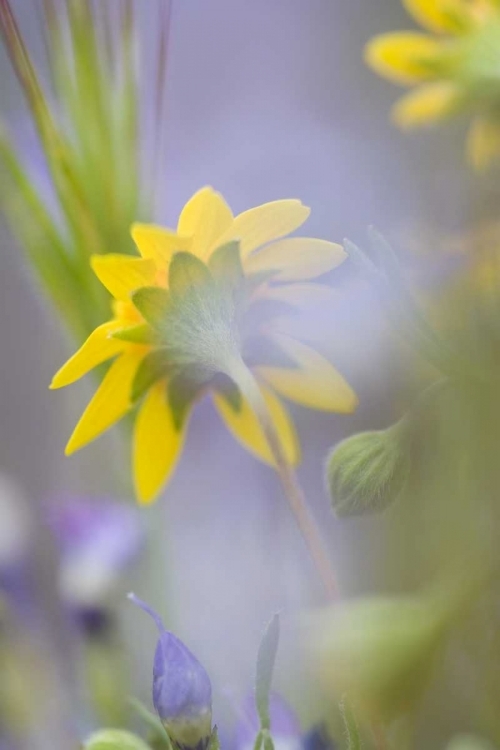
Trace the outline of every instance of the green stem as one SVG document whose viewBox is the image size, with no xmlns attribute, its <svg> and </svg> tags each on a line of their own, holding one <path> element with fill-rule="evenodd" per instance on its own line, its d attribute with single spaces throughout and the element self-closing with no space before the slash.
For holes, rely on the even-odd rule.
<svg viewBox="0 0 500 750">
<path fill-rule="evenodd" d="M 321 579 L 329 599 L 334 600 L 338 592 L 336 577 L 316 523 L 309 510 L 303 490 L 293 469 L 286 457 L 278 434 L 257 381 L 248 367 L 241 360 L 232 362 L 230 368 L 230 375 L 237 384 L 255 412 L 274 458 L 275 468 L 281 483 L 285 495 L 316 568 Z"/>
</svg>

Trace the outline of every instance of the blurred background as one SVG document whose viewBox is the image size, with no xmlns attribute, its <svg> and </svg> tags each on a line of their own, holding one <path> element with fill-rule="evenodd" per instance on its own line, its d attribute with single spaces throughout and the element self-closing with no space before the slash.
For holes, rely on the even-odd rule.
<svg viewBox="0 0 500 750">
<path fill-rule="evenodd" d="M 478 177 L 463 164 L 464 123 L 408 136 L 391 127 L 387 113 L 398 92 L 367 69 L 363 61 L 363 46 L 375 33 L 412 26 L 399 0 L 184 0 L 171 0 L 162 195 L 154 220 L 172 226 L 189 195 L 206 183 L 221 191 L 235 213 L 277 198 L 297 197 L 312 208 L 306 234 L 340 242 L 346 237 L 363 244 L 367 225 L 375 224 L 404 255 L 422 254 L 418 263 L 412 255 L 412 272 L 432 284 L 435 268 L 424 260 L 440 244 L 496 214 L 499 187 L 494 176 Z M 115 605 L 129 670 L 135 675 L 133 692 L 147 703 L 155 635 L 150 622 L 130 607 L 122 595 L 131 588 L 161 611 L 167 623 L 199 657 L 211 675 L 218 721 L 231 721 L 231 708 L 251 688 L 256 650 L 263 626 L 276 609 L 284 612 L 284 634 L 278 664 L 277 685 L 292 701 L 299 690 L 290 677 L 294 664 L 293 621 L 300 609 L 318 602 L 321 594 L 306 553 L 273 473 L 240 448 L 220 424 L 210 402 L 196 409 L 183 456 L 167 491 L 155 506 L 142 510 L 138 524 L 157 544 L 146 546 L 122 578 Z M 9 232 L 0 224 L 0 343 L 0 460 L 1 525 L 26 528 L 39 563 L 37 590 L 43 590 L 44 647 L 53 649 L 71 704 L 79 681 L 65 672 L 63 647 L 56 650 L 59 619 L 50 602 L 57 585 L 43 569 L 54 570 L 54 545 L 44 522 L 44 510 L 56 497 L 116 495 L 116 476 L 124 472 L 122 501 L 130 503 L 122 457 L 124 448 L 116 429 L 70 459 L 63 456 L 65 441 L 93 389 L 90 379 L 57 393 L 47 390 L 51 377 L 75 347 L 58 322 Z M 412 381 L 411 365 L 388 330 L 372 291 L 345 267 L 331 277 L 336 294 L 331 306 L 318 305 L 297 326 L 329 356 L 358 392 L 361 406 L 354 416 L 327 415 L 293 407 L 305 455 L 298 472 L 329 545 L 344 595 L 404 591 L 418 584 L 426 541 L 415 539 L 416 509 L 398 506 L 382 517 L 338 522 L 332 515 L 324 485 L 324 460 L 331 445 L 357 430 L 385 427 L 399 417 Z M 419 727 L 419 747 L 441 747 L 453 732 L 474 729 L 463 675 L 442 674 L 425 707 Z M 37 162 L 37 149 L 24 100 L 4 49 L 0 47 L 0 111 Z M 40 27 L 40 0 L 13 0 L 12 7 L 43 77 L 44 53 Z M 152 24 L 146 3 L 140 3 L 140 43 L 147 46 Z M 299 706 L 305 724 L 314 718 L 314 705 Z"/>
</svg>

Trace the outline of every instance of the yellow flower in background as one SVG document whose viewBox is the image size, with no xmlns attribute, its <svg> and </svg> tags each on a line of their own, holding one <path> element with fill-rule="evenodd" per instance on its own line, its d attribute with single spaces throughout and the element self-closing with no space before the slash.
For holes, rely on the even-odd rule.
<svg viewBox="0 0 500 750">
<path fill-rule="evenodd" d="M 404 129 L 434 124 L 462 111 L 472 114 L 474 119 L 468 135 L 467 154 L 469 161 L 478 169 L 483 169 L 500 156 L 500 0 L 402 0 L 405 6 L 414 19 L 429 30 L 430 34 L 409 31 L 383 34 L 372 39 L 366 47 L 366 60 L 376 72 L 396 83 L 414 88 L 411 92 L 401 98 L 393 108 L 392 117 L 395 123 Z"/>
<path fill-rule="evenodd" d="M 91 261 L 94 272 L 113 297 L 113 318 L 93 331 L 83 345 L 53 378 L 52 389 L 69 385 L 103 362 L 115 358 L 67 443 L 66 454 L 71 454 L 100 435 L 139 403 L 133 438 L 133 468 L 137 496 L 141 502 L 152 502 L 168 479 L 181 451 L 193 402 L 210 390 L 217 411 L 236 438 L 259 459 L 274 465 L 272 452 L 258 419 L 232 376 L 234 363 L 243 362 L 255 375 L 287 461 L 295 465 L 299 459 L 299 446 L 291 420 L 280 396 L 314 409 L 348 413 L 358 404 L 354 392 L 333 366 L 309 346 L 279 332 L 276 322 L 305 296 L 320 293 L 324 287 L 309 282 L 340 264 L 345 258 L 343 247 L 320 239 L 286 237 L 306 221 L 310 210 L 297 200 L 280 200 L 251 209 L 234 217 L 221 195 L 208 186 L 194 194 L 181 212 L 176 231 L 153 225 L 135 224 L 131 232 L 141 257 L 112 254 L 94 256 Z"/>
</svg>

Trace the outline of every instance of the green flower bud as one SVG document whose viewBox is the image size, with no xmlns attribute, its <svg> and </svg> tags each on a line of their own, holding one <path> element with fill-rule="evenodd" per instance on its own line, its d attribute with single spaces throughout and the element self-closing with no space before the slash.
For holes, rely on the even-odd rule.
<svg viewBox="0 0 500 750">
<path fill-rule="evenodd" d="M 127 731 L 110 729 L 103 729 L 93 734 L 84 744 L 84 750 L 150 750 L 149 746 L 139 737 Z"/>
<path fill-rule="evenodd" d="M 406 422 L 402 421 L 385 430 L 360 433 L 346 439 L 334 448 L 327 461 L 327 484 L 334 512 L 338 517 L 361 515 L 365 513 L 382 511 L 396 500 L 403 490 L 409 475 L 410 461 L 406 438 L 403 428 Z"/>
<path fill-rule="evenodd" d="M 398 599 L 380 597 L 366 598 L 333 606 L 314 616 L 307 632 L 307 649 L 312 658 L 313 671 L 328 700 L 336 704 L 344 694 L 370 719 L 391 720 L 411 709 L 426 685 L 437 655 L 446 635 L 449 609 L 440 604 L 437 598 L 412 596 Z"/>
</svg>

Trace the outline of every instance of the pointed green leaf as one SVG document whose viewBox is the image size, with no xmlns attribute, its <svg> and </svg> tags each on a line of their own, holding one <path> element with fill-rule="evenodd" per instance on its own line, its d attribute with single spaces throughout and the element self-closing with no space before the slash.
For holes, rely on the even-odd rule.
<svg viewBox="0 0 500 750">
<path fill-rule="evenodd" d="M 171 304 L 171 298 L 168 290 L 158 287 L 143 287 L 132 294 L 131 298 L 134 305 L 148 323 L 156 328 L 160 328 L 167 314 Z"/>
<path fill-rule="evenodd" d="M 172 359 L 170 354 L 167 349 L 162 348 L 153 351 L 146 355 L 140 364 L 135 375 L 132 386 L 132 402 L 141 397 L 154 383 L 166 376 L 171 368 Z"/>
<path fill-rule="evenodd" d="M 270 719 L 269 698 L 276 656 L 279 642 L 280 628 L 279 614 L 275 614 L 266 629 L 260 644 L 257 657 L 256 674 L 256 705 L 262 729 L 270 730 Z"/>
<path fill-rule="evenodd" d="M 144 344 L 153 344 L 158 343 L 158 335 L 148 324 L 141 324 L 124 328 L 111 334 L 113 338 L 133 343 Z"/>
<path fill-rule="evenodd" d="M 238 286 L 244 278 L 244 273 L 240 256 L 240 245 L 239 241 L 234 240 L 216 249 L 212 254 L 208 262 L 208 265 L 215 279 L 229 284 L 234 287 Z"/>
<path fill-rule="evenodd" d="M 169 273 L 169 286 L 172 296 L 176 298 L 181 298 L 190 290 L 198 288 L 214 280 L 207 266 L 197 257 L 191 253 L 184 251 L 175 253 L 170 264 Z"/>
</svg>

